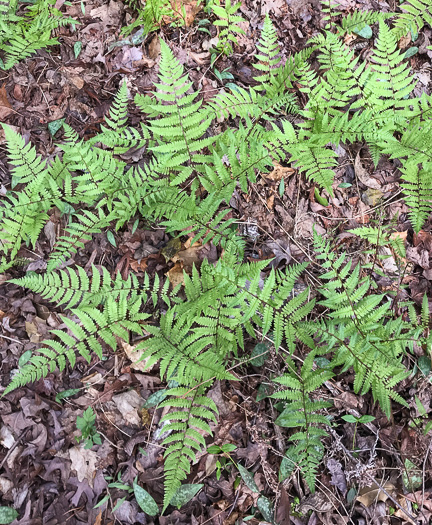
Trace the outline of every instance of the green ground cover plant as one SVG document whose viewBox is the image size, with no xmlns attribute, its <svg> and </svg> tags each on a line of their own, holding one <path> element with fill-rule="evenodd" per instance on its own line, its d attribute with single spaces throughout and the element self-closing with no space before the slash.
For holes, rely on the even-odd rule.
<svg viewBox="0 0 432 525">
<path fill-rule="evenodd" d="M 14 282 L 69 310 L 78 321 L 62 316 L 68 330 L 55 330 L 28 362 L 18 370 L 3 395 L 55 371 L 74 366 L 78 353 L 89 362 L 94 354 L 101 360 L 109 347 L 115 351 L 119 338 L 129 343 L 131 332 L 141 337 L 136 351 L 143 351 L 149 367 L 158 362 L 162 380 L 177 382 L 159 406 L 171 408 L 161 421 L 165 424 L 165 510 L 185 479 L 198 452 L 206 447 L 205 436 L 211 434 L 210 422 L 217 420 L 218 408 L 206 394 L 216 380 L 238 380 L 237 365 L 247 362 L 247 342 L 270 340 L 284 363 L 284 374 L 274 378 L 271 398 L 279 400 L 282 409 L 275 423 L 293 430 L 287 456 L 313 492 L 328 428 L 332 423 L 329 402 L 318 395 L 325 383 L 351 369 L 354 374 L 353 390 L 362 395 L 370 392 L 387 417 L 391 417 L 392 403 L 407 404 L 396 388 L 411 373 L 405 357 L 412 352 L 414 343 L 430 349 L 428 301 L 418 313 L 412 303 L 400 305 L 405 315 L 396 315 L 388 295 L 376 291 L 369 266 L 353 265 L 349 256 L 336 250 L 324 237 L 315 235 L 314 248 L 319 285 L 317 299 L 310 299 L 308 288 L 298 294 L 293 287 L 308 264 L 294 264 L 283 270 L 271 270 L 261 279 L 269 261 L 245 262 L 245 240 L 239 233 L 234 218 L 227 218 L 231 196 L 236 188 L 247 191 L 248 184 L 272 170 L 275 163 L 290 162 L 302 176 L 332 197 L 337 155 L 331 145 L 366 143 L 376 165 L 383 154 L 400 161 L 403 189 L 413 229 L 418 232 L 432 210 L 431 95 L 414 96 L 415 82 L 407 60 L 397 46 L 398 36 L 430 22 L 424 9 L 421 13 L 414 1 L 407 15 L 358 14 L 336 26 L 332 5 L 327 8 L 328 28 L 311 40 L 305 49 L 282 62 L 275 29 L 267 16 L 258 47 L 256 86 L 248 89 L 237 87 L 204 103 L 166 43 L 162 40 L 159 79 L 153 96 L 136 95 L 135 103 L 145 116 L 139 130 L 128 126 L 128 89 L 122 84 L 99 134 L 86 141 L 65 124 L 61 152 L 49 163 L 37 155 L 35 148 L 10 128 L 4 125 L 13 180 L 0 212 L 0 271 L 5 271 L 16 264 L 22 244 L 34 245 L 54 208 L 70 218 L 41 273 L 29 272 Z M 93 234 L 122 228 L 137 218 L 161 225 L 175 238 L 193 234 L 191 242 L 214 243 L 223 254 L 215 265 L 206 261 L 184 276 L 184 282 L 173 289 L 168 282 L 146 274 L 142 283 L 133 274 L 127 279 L 93 267 L 88 275 L 82 267 L 68 265 L 71 258 Z M 377 36 L 370 60 L 362 62 L 342 39 L 352 24 L 361 32 L 361 24 L 376 24 Z M 359 237 L 374 246 L 398 247 L 392 236 L 371 227 L 359 229 Z M 145 166 L 129 166 L 118 155 L 144 145 L 148 154 Z M 225 122 L 225 132 L 212 134 L 213 121 Z M 320 64 L 318 72 L 310 65 L 315 56 Z M 299 91 L 307 102 L 300 104 Z M 296 124 L 288 116 L 296 115 Z"/>
<path fill-rule="evenodd" d="M 55 0 L 38 0 L 30 3 L 23 9 L 18 9 L 18 0 L 0 0 L 0 50 L 5 53 L 4 61 L 0 59 L 0 69 L 10 70 L 17 63 L 31 56 L 38 50 L 59 44 L 58 39 L 52 36 L 53 31 L 59 27 L 70 24 L 74 26 L 77 22 L 73 19 L 65 16 L 55 6 Z"/>
</svg>

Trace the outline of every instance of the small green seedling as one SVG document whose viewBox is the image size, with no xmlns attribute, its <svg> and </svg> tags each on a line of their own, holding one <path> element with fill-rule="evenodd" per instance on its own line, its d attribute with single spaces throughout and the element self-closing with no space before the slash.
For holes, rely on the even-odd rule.
<svg viewBox="0 0 432 525">
<path fill-rule="evenodd" d="M 349 423 L 355 423 L 355 427 L 354 432 L 352 449 L 353 448 L 354 451 L 357 428 L 357 427 L 359 423 L 367 423 L 371 422 L 375 420 L 375 417 L 369 415 L 365 415 L 357 417 L 350 414 L 349 414 L 342 416 L 343 420 Z"/>
<path fill-rule="evenodd" d="M 97 431 L 95 425 L 96 415 L 91 407 L 88 407 L 84 412 L 82 417 L 78 416 L 76 423 L 77 429 L 81 431 L 81 436 L 76 436 L 75 439 L 79 442 L 84 441 L 85 445 L 84 448 L 89 450 L 95 444 L 100 444 L 102 443 L 100 434 Z"/>
<path fill-rule="evenodd" d="M 237 468 L 236 464 L 230 456 L 230 452 L 234 451 L 237 447 L 232 444 L 225 444 L 221 446 L 215 445 L 208 447 L 207 451 L 209 454 L 220 455 L 222 456 L 217 460 L 216 465 L 216 477 L 218 481 L 221 476 L 222 470 L 226 468 L 227 464 L 231 463 Z"/>
</svg>

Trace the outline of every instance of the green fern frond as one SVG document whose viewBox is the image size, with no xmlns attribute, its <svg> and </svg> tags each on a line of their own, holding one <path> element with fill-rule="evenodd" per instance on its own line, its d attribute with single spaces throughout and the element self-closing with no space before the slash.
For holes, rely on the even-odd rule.
<svg viewBox="0 0 432 525">
<path fill-rule="evenodd" d="M 404 191 L 405 201 L 409 208 L 409 215 L 411 223 L 415 232 L 419 232 L 430 215 L 432 207 L 432 172 L 429 166 L 426 170 L 422 169 L 417 165 L 412 163 L 408 163 L 401 169 L 402 175 L 401 187 Z"/>
<path fill-rule="evenodd" d="M 212 137 L 203 138 L 211 122 L 208 110 L 202 108 L 202 101 L 195 101 L 197 93 L 188 94 L 192 84 L 183 73 L 183 68 L 175 58 L 172 52 L 166 43 L 161 40 L 161 59 L 159 73 L 159 82 L 156 86 L 159 90 L 155 93 L 156 103 L 148 96 L 136 95 L 135 101 L 139 108 L 145 113 L 149 114 L 152 118 L 148 128 L 156 143 L 151 149 L 158 158 L 164 157 L 164 165 L 178 175 L 172 179 L 175 184 L 183 182 L 189 177 L 194 170 L 203 171 L 202 164 L 206 158 L 198 152 L 215 142 Z"/>
<path fill-rule="evenodd" d="M 312 369 L 314 354 L 310 352 L 302 367 L 298 373 L 291 359 L 287 360 L 287 372 L 282 376 L 274 380 L 278 384 L 282 385 L 285 389 L 272 395 L 272 398 L 286 401 L 285 408 L 276 420 L 275 423 L 283 427 L 300 429 L 290 437 L 290 441 L 294 441 L 294 454 L 297 463 L 311 491 L 314 492 L 318 467 L 324 453 L 324 447 L 321 439 L 328 434 L 321 427 L 329 426 L 329 419 L 321 414 L 322 410 L 332 405 L 328 402 L 312 400 L 310 395 L 334 375 L 330 370 Z"/>
<path fill-rule="evenodd" d="M 431 0 L 409 0 L 399 7 L 405 12 L 397 15 L 394 24 L 393 32 L 396 38 L 400 38 L 410 32 L 413 36 L 413 40 L 416 40 L 419 32 L 426 23 L 432 28 L 432 4 Z"/>
<path fill-rule="evenodd" d="M 341 37 L 347 33 L 356 33 L 361 30 L 367 25 L 372 25 L 378 22 L 386 20 L 395 16 L 395 13 L 384 13 L 377 11 L 362 11 L 358 10 L 341 18 L 340 27 L 338 27 L 338 33 Z"/>
<path fill-rule="evenodd" d="M 164 509 L 166 509 L 175 493 L 190 472 L 190 463 L 195 460 L 197 454 L 205 445 L 204 435 L 213 435 L 207 421 L 216 421 L 217 408 L 213 400 L 205 395 L 206 388 L 195 383 L 191 383 L 189 387 L 180 387 L 171 389 L 167 392 L 170 398 L 162 402 L 158 407 L 171 407 L 171 411 L 162 417 L 161 423 L 165 423 L 163 427 L 164 434 L 168 433 L 161 445 L 168 446 L 164 454 L 165 462 L 165 480 Z"/>
<path fill-rule="evenodd" d="M 97 215 L 87 210 L 82 210 L 79 219 L 80 222 L 75 222 L 68 225 L 65 232 L 67 234 L 58 239 L 49 258 L 47 271 L 50 272 L 57 268 L 68 260 L 72 254 L 76 253 L 79 249 L 83 248 L 86 241 L 91 240 L 91 234 L 101 232 L 103 228 L 109 226 L 110 222 L 115 218 L 114 214 L 106 215 L 101 209 Z"/>
<path fill-rule="evenodd" d="M 256 80 L 262 84 L 269 82 L 274 75 L 274 70 L 277 69 L 281 61 L 280 50 L 277 41 L 277 33 L 268 14 L 265 17 L 259 43 L 256 46 L 259 52 L 255 57 L 259 62 L 253 65 L 254 68 L 262 72 L 261 75 L 253 78 Z"/>
<path fill-rule="evenodd" d="M 414 89 L 415 85 L 411 76 L 409 65 L 405 62 L 403 62 L 404 56 L 397 48 L 397 40 L 392 32 L 383 21 L 380 21 L 379 28 L 379 33 L 374 52 L 371 58 L 373 71 L 377 74 L 373 83 L 373 101 L 377 106 L 382 105 L 382 109 L 387 109 L 388 107 L 403 108 L 409 105 L 409 101 L 407 99 Z"/>
<path fill-rule="evenodd" d="M 84 307 L 77 309 L 72 309 L 72 313 L 78 317 L 80 323 L 76 323 L 65 317 L 61 317 L 70 333 L 59 330 L 54 330 L 50 332 L 60 340 L 47 340 L 41 343 L 47 345 L 38 350 L 38 355 L 33 355 L 27 364 L 21 368 L 4 391 L 3 395 L 30 382 L 38 380 L 57 369 L 63 371 L 68 363 L 74 368 L 77 352 L 90 362 L 93 351 L 101 360 L 103 353 L 102 342 L 115 350 L 117 346 L 117 337 L 129 341 L 129 330 L 138 334 L 143 334 L 141 322 L 149 316 L 139 312 L 142 303 L 141 298 L 131 302 L 125 300 L 118 302 L 109 297 L 102 311 L 92 307 Z"/>
</svg>

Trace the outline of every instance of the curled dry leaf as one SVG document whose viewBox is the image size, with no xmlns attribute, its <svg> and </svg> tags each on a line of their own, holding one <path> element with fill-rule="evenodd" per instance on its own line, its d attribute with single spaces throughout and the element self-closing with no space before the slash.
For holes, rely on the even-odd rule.
<svg viewBox="0 0 432 525">
<path fill-rule="evenodd" d="M 359 152 L 356 157 L 354 166 L 356 175 L 360 182 L 366 186 L 366 187 L 378 190 L 381 190 L 381 184 L 374 178 L 370 176 L 366 169 L 362 166 Z"/>
<path fill-rule="evenodd" d="M 173 288 L 174 288 L 179 284 L 184 284 L 183 266 L 181 262 L 177 261 L 173 267 L 165 274 L 168 278 Z"/>
</svg>

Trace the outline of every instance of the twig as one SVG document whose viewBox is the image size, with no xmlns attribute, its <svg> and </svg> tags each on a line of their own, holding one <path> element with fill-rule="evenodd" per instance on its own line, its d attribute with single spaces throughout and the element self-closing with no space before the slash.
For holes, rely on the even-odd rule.
<svg viewBox="0 0 432 525">
<path fill-rule="evenodd" d="M 2 469 L 5 463 L 12 453 L 13 451 L 18 445 L 20 441 L 28 429 L 24 429 L 11 447 L 6 454 L 6 455 L 0 464 L 0 470 Z"/>
<path fill-rule="evenodd" d="M 415 517 L 412 515 L 397 502 L 385 489 L 372 475 L 365 471 L 365 474 L 369 480 L 376 484 L 376 485 L 390 500 L 396 507 L 400 510 L 411 520 L 415 523 Z M 351 460 L 358 464 L 359 462 L 352 454 L 343 444 L 340 439 L 337 439 L 338 444 L 343 450 L 346 455 L 350 457 Z M 339 435 L 330 427 L 329 430 L 333 436 L 339 438 Z"/>
</svg>

